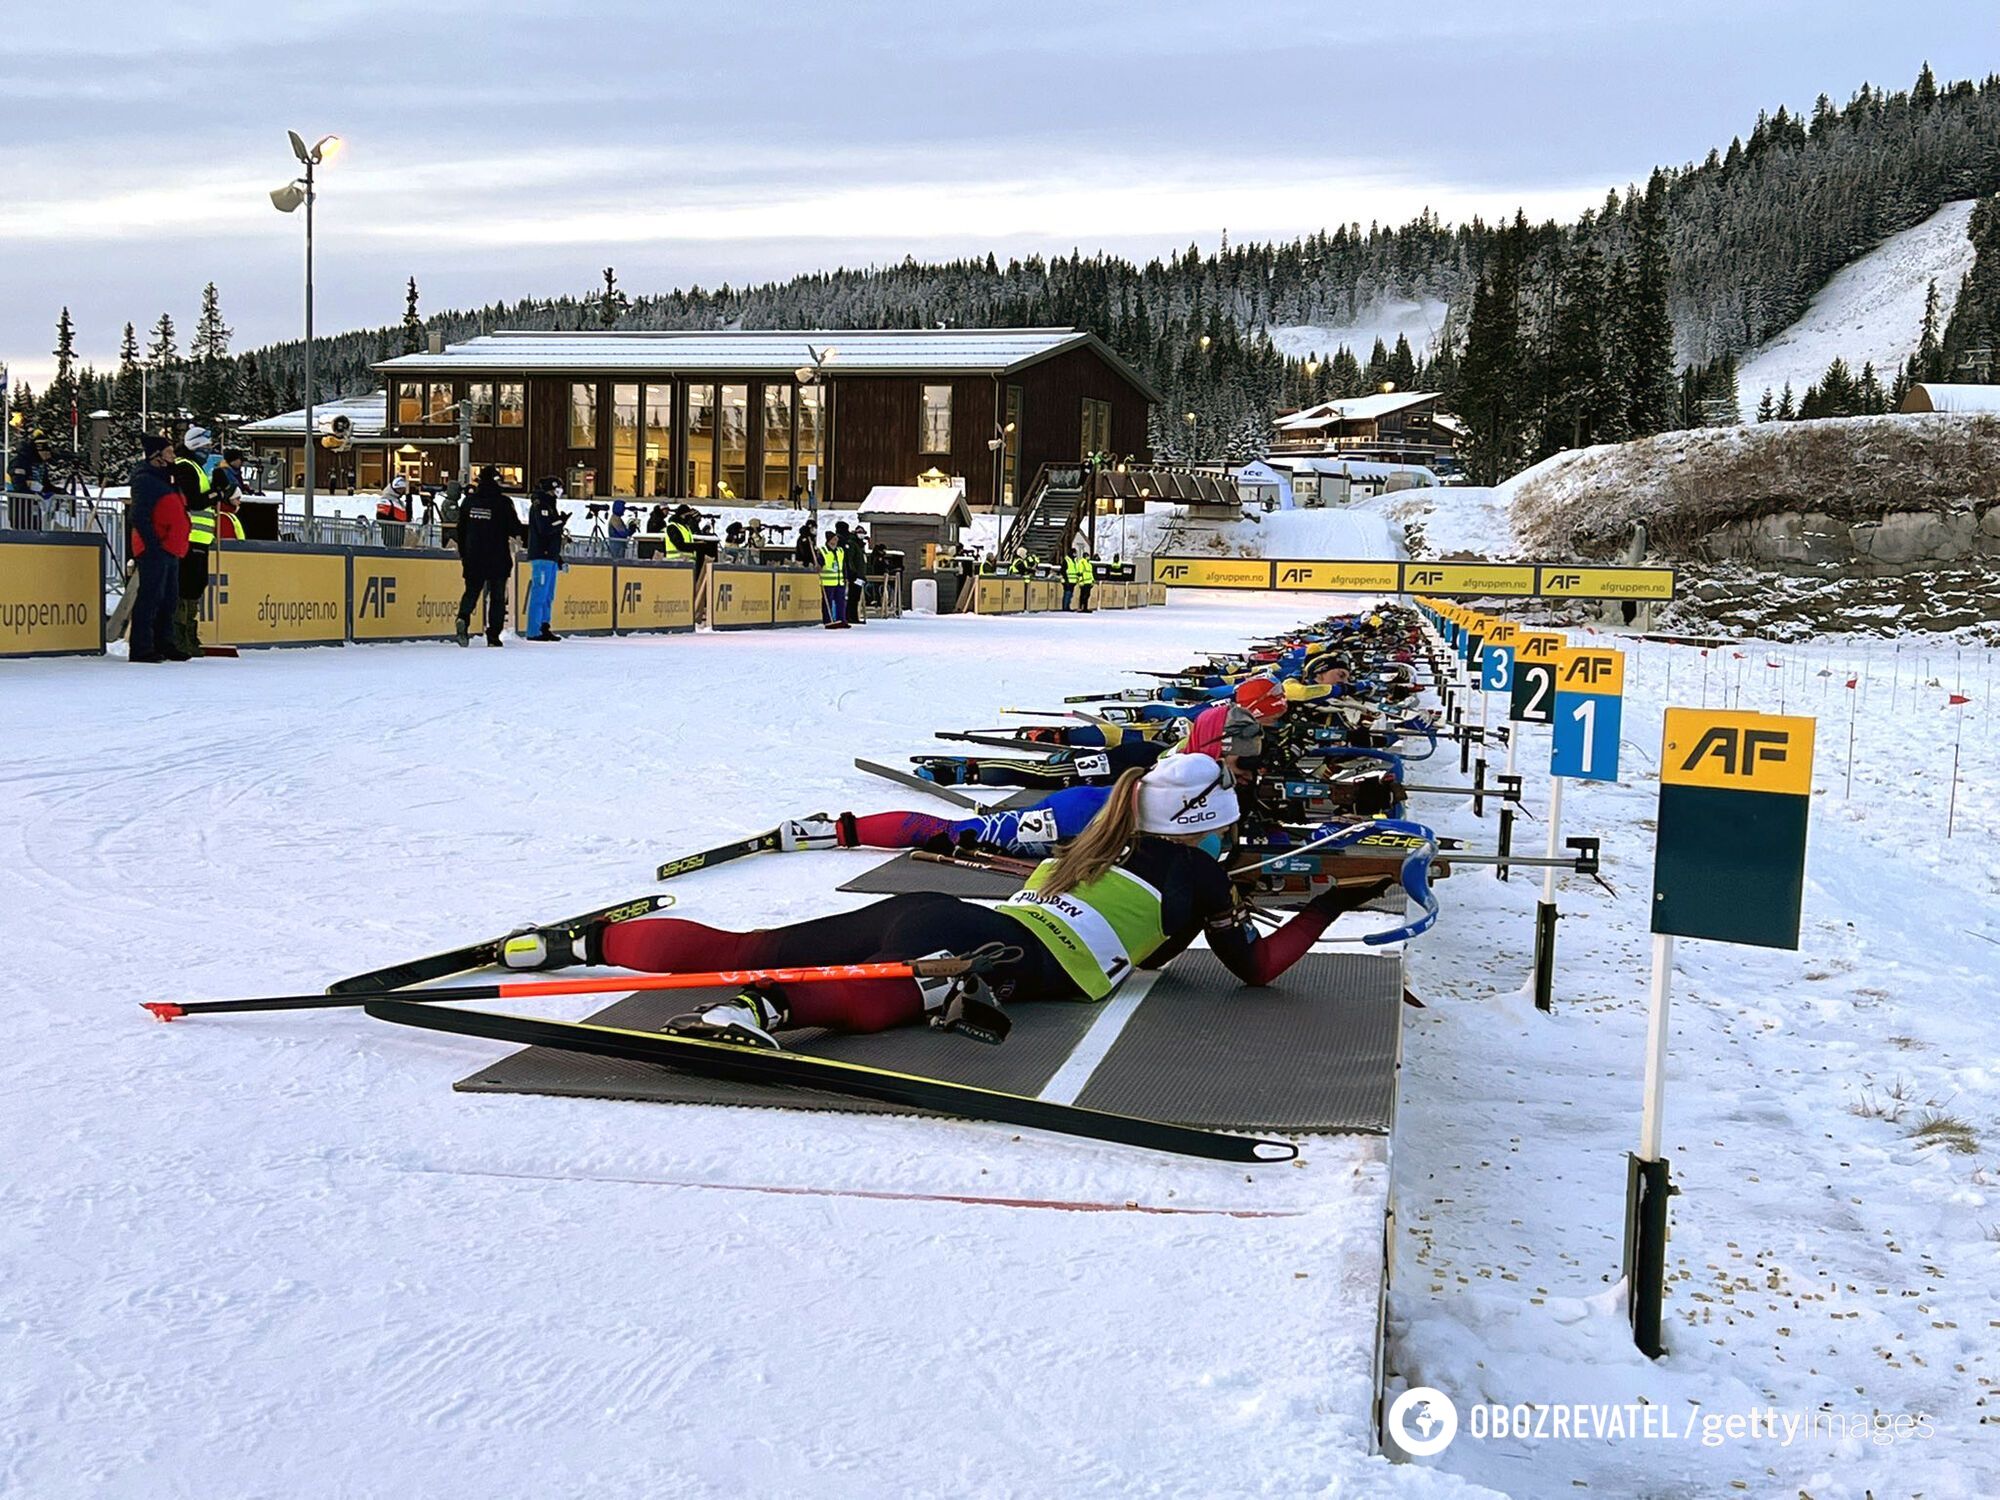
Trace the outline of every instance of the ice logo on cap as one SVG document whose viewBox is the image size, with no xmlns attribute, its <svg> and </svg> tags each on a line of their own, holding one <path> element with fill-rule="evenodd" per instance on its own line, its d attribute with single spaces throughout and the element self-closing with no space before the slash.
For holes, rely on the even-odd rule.
<svg viewBox="0 0 2000 1500">
<path fill-rule="evenodd" d="M 1455 1439 L 1459 1420 L 1454 1404 L 1448 1396 L 1434 1388 L 1421 1386 L 1408 1389 L 1395 1399 L 1388 1413 L 1387 1426 L 1390 1435 L 1403 1451 L 1414 1457 L 1427 1457 L 1440 1452 Z"/>
</svg>

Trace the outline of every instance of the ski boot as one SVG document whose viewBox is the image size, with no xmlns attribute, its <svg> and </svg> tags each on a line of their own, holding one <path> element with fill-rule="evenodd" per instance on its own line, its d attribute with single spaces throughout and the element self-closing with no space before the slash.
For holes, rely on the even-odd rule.
<svg viewBox="0 0 2000 1500">
<path fill-rule="evenodd" d="M 791 1018 L 778 988 L 767 984 L 749 986 L 727 1001 L 672 1017 L 662 1029 L 665 1034 L 772 1050 L 782 1050 L 773 1032 L 786 1026 Z"/>
<path fill-rule="evenodd" d="M 816 814 L 806 818 L 788 821 L 779 827 L 780 849 L 787 853 L 813 849 L 856 848 L 859 842 L 853 813 L 843 813 L 836 818 L 825 814 Z"/>
<path fill-rule="evenodd" d="M 537 971 L 560 969 L 577 964 L 595 966 L 604 964 L 602 945 L 605 922 L 595 922 L 575 927 L 524 928 L 503 939 L 500 960 L 507 969 Z"/>
<path fill-rule="evenodd" d="M 465 647 L 469 646 L 470 633 L 468 620 L 464 618 L 459 618 L 455 621 L 454 640 L 459 647 Z"/>
</svg>

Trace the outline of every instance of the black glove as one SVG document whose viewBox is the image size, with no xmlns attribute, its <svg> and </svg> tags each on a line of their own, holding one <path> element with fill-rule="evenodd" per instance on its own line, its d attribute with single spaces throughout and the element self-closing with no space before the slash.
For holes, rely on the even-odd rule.
<svg viewBox="0 0 2000 1500">
<path fill-rule="evenodd" d="M 1384 894 L 1397 883 L 1393 878 L 1384 877 L 1364 885 L 1334 885 L 1312 897 L 1305 905 L 1303 909 L 1332 918 L 1361 907 Z"/>
</svg>

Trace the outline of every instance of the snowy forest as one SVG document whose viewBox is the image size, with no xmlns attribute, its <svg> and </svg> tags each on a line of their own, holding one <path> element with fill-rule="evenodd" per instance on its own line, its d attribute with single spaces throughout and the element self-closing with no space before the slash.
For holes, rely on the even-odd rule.
<svg viewBox="0 0 2000 1500">
<path fill-rule="evenodd" d="M 1242 458 L 1262 453 L 1272 415 L 1290 408 L 1394 384 L 1440 390 L 1472 428 L 1468 467 L 1488 483 L 1564 447 L 1736 419 L 1735 360 L 1793 322 L 1830 275 L 1889 235 L 1919 223 L 1949 201 L 2000 194 L 2000 77 L 1938 85 L 1927 66 L 1906 92 L 1863 86 L 1841 107 L 1822 94 L 1807 114 L 1780 106 L 1698 164 L 1658 169 L 1571 223 L 1444 224 L 1429 212 L 1400 227 L 1348 224 L 1285 242 L 1197 246 L 1142 264 L 1106 254 L 920 262 L 804 274 L 781 282 L 627 295 L 610 269 L 590 292 L 423 314 L 414 277 L 404 286 L 402 320 L 316 340 L 322 397 L 374 389 L 369 362 L 419 348 L 432 331 L 451 341 L 494 329 L 971 326 L 1077 326 L 1095 331 L 1165 392 L 1152 440 L 1162 458 Z M 186 344 L 165 312 L 141 335 L 127 322 L 117 366 L 104 372 L 79 364 L 67 309 L 57 329 L 58 374 L 44 391 L 19 393 L 52 437 L 68 431 L 72 409 L 108 408 L 113 432 L 137 434 L 143 358 L 152 412 L 181 409 L 209 425 L 301 406 L 302 346 L 297 340 L 236 353 L 211 282 Z M 2000 317 L 2000 202 L 1985 201 L 1972 220 L 1979 258 L 1951 317 L 1941 328 L 1934 310 L 1911 366 L 1894 372 L 1836 370 L 1769 416 L 1837 415 L 1891 402 L 1911 378 L 1994 378 L 1990 362 L 1965 375 L 1965 352 L 1989 349 Z M 1439 299 L 1449 308 L 1436 347 L 1333 348 L 1287 358 L 1269 336 L 1274 327 L 1349 324 L 1386 299 Z"/>
</svg>

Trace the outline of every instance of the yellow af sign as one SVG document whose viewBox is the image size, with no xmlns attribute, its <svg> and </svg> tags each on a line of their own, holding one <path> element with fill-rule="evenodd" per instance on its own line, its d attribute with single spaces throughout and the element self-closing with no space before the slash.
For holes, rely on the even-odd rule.
<svg viewBox="0 0 2000 1500">
<path fill-rule="evenodd" d="M 1815 720 L 1807 717 L 1766 715 L 1752 712 L 1671 708 L 1666 711 L 1661 779 L 1664 784 L 1799 795 L 1810 794 L 1814 753 Z"/>
<path fill-rule="evenodd" d="M 1557 692 L 1617 696 L 1622 696 L 1624 660 L 1622 651 L 1602 648 L 1579 648 L 1558 651 L 1555 658 Z"/>
<path fill-rule="evenodd" d="M 1539 571 L 1539 593 L 1545 597 L 1591 599 L 1667 600 L 1673 597 L 1675 577 L 1673 569 L 1656 568 L 1571 567 L 1542 566 Z"/>
<path fill-rule="evenodd" d="M 1558 633 L 1530 632 L 1522 631 L 1516 641 L 1517 660 L 1538 663 L 1553 663 L 1560 652 L 1567 648 L 1566 637 Z"/>
<path fill-rule="evenodd" d="M 1410 563 L 1404 569 L 1404 587 L 1409 590 L 1473 596 L 1530 596 L 1536 592 L 1536 569 L 1534 565 Z"/>
<path fill-rule="evenodd" d="M 1276 587 L 1281 590 L 1309 590 L 1360 593 L 1396 593 L 1400 583 L 1400 565 L 1396 563 L 1281 561 L 1276 563 Z"/>
<path fill-rule="evenodd" d="M 1518 646 L 1519 640 L 1523 633 L 1519 626 L 1512 623 L 1495 621 L 1485 633 L 1486 645 L 1512 647 Z"/>
</svg>

